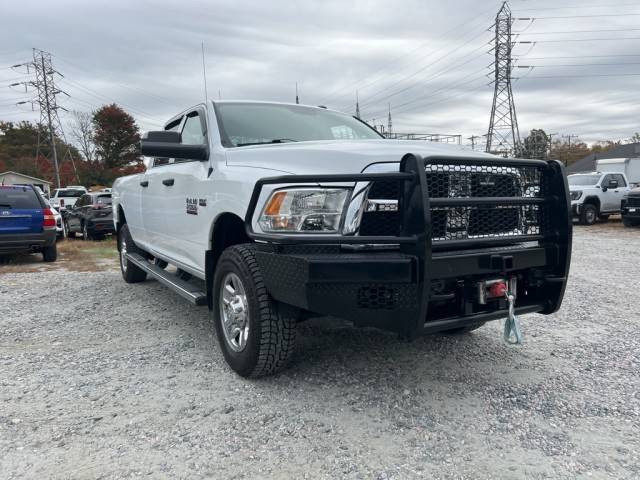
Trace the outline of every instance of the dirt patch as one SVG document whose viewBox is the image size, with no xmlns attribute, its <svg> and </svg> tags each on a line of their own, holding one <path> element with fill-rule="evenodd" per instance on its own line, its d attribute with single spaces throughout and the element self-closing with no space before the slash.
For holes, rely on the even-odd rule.
<svg viewBox="0 0 640 480">
<path fill-rule="evenodd" d="M 56 262 L 49 263 L 43 262 L 42 255 L 38 253 L 0 256 L 0 273 L 19 273 L 49 271 L 65 271 L 90 272 L 116 270 L 118 266 L 118 254 L 115 240 L 112 236 L 98 241 L 86 241 L 79 239 L 65 239 L 57 242 L 58 258 Z"/>
</svg>

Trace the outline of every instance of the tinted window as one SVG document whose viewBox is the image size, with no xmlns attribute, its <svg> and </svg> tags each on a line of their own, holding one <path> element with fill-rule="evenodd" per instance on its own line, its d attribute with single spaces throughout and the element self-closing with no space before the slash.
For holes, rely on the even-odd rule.
<svg viewBox="0 0 640 480">
<path fill-rule="evenodd" d="M 190 145 L 201 145 L 206 143 L 202 127 L 200 116 L 196 113 L 187 117 L 182 132 L 182 143 Z"/>
<path fill-rule="evenodd" d="M 0 186 L 0 208 L 21 209 L 39 209 L 43 208 L 39 198 L 34 190 L 26 187 L 22 188 L 8 187 L 4 187 Z"/>
<path fill-rule="evenodd" d="M 613 176 L 612 174 L 612 179 L 617 181 L 619 187 L 626 187 L 627 185 L 625 181 L 623 176 L 620 174 L 614 174 Z"/>
<path fill-rule="evenodd" d="M 63 190 L 57 190 L 55 195 L 59 198 L 76 198 L 80 197 L 85 194 L 85 191 L 81 190 L 70 189 L 67 189 Z"/>
<path fill-rule="evenodd" d="M 367 125 L 348 115 L 313 107 L 290 105 L 246 103 L 218 103 L 217 108 L 222 136 L 228 146 L 240 146 L 252 144 L 281 143 L 292 141 L 334 140 L 345 139 L 378 139 L 382 138 L 378 133 Z"/>
<path fill-rule="evenodd" d="M 96 204 L 107 205 L 111 205 L 112 203 L 112 197 L 109 193 L 104 195 L 100 195 L 96 196 L 95 201 Z"/>
</svg>

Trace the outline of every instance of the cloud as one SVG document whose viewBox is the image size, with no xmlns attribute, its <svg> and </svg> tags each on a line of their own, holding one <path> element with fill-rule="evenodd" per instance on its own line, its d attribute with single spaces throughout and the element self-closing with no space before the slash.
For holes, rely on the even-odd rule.
<svg viewBox="0 0 640 480">
<path fill-rule="evenodd" d="M 65 75 L 58 85 L 72 96 L 59 100 L 67 109 L 88 110 L 114 100 L 132 113 L 143 129 L 155 128 L 176 112 L 203 99 L 201 42 L 205 43 L 209 95 L 215 97 L 293 101 L 296 81 L 304 103 L 329 105 L 353 113 L 357 89 L 363 118 L 385 122 L 390 103 L 395 130 L 430 133 L 458 133 L 466 136 L 486 134 L 493 91 L 490 82 L 490 26 L 501 2 L 464 0 L 428 4 L 417 0 L 406 0 L 394 3 L 380 0 L 328 1 L 209 1 L 185 0 L 181 2 L 123 1 L 26 1 L 3 4 L 3 28 L 0 32 L 0 68 L 29 58 L 31 46 L 52 52 L 56 68 Z M 586 18 L 517 21 L 512 28 L 520 33 L 517 41 L 538 42 L 515 45 L 518 66 L 534 65 L 533 69 L 515 68 L 514 92 L 522 134 L 533 128 L 580 135 L 586 141 L 627 137 L 639 129 L 637 76 L 613 76 L 619 74 L 640 73 L 640 56 L 635 56 L 639 40 L 572 41 L 578 39 L 633 37 L 633 17 L 590 17 Z M 14 99 L 29 97 L 5 86 L 19 74 L 7 68 L 0 70 L 0 118 L 11 120 L 38 118 L 36 114 L 13 107 Z M 532 3 L 513 1 L 517 17 L 583 15 L 611 13 L 609 8 L 581 6 L 564 10 L 526 10 Z M 623 7 L 624 12 L 640 12 L 639 8 Z M 628 65 L 601 65 L 620 62 Z M 578 30 L 584 33 L 561 33 Z"/>
</svg>

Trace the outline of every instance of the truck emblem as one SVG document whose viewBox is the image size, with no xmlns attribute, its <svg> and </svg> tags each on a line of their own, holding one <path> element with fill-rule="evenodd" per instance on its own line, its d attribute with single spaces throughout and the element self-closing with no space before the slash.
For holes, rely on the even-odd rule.
<svg viewBox="0 0 640 480">
<path fill-rule="evenodd" d="M 195 198 L 188 198 L 187 196 L 186 201 L 186 213 L 189 214 L 194 215 L 198 215 L 198 200 Z"/>
</svg>

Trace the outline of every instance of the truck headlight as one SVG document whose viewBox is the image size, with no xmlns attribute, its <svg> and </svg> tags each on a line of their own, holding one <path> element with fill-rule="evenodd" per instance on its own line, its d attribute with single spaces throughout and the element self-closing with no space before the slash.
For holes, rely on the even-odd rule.
<svg viewBox="0 0 640 480">
<path fill-rule="evenodd" d="M 581 191 L 571 191 L 570 194 L 570 199 L 573 200 L 579 200 L 581 197 L 583 192 Z"/>
<path fill-rule="evenodd" d="M 297 188 L 295 189 L 284 189 L 273 192 L 266 204 L 258 220 L 260 228 L 265 232 L 288 232 L 315 233 L 319 232 L 332 233 L 338 233 L 345 204 L 349 194 L 350 190 L 345 188 Z"/>
</svg>

